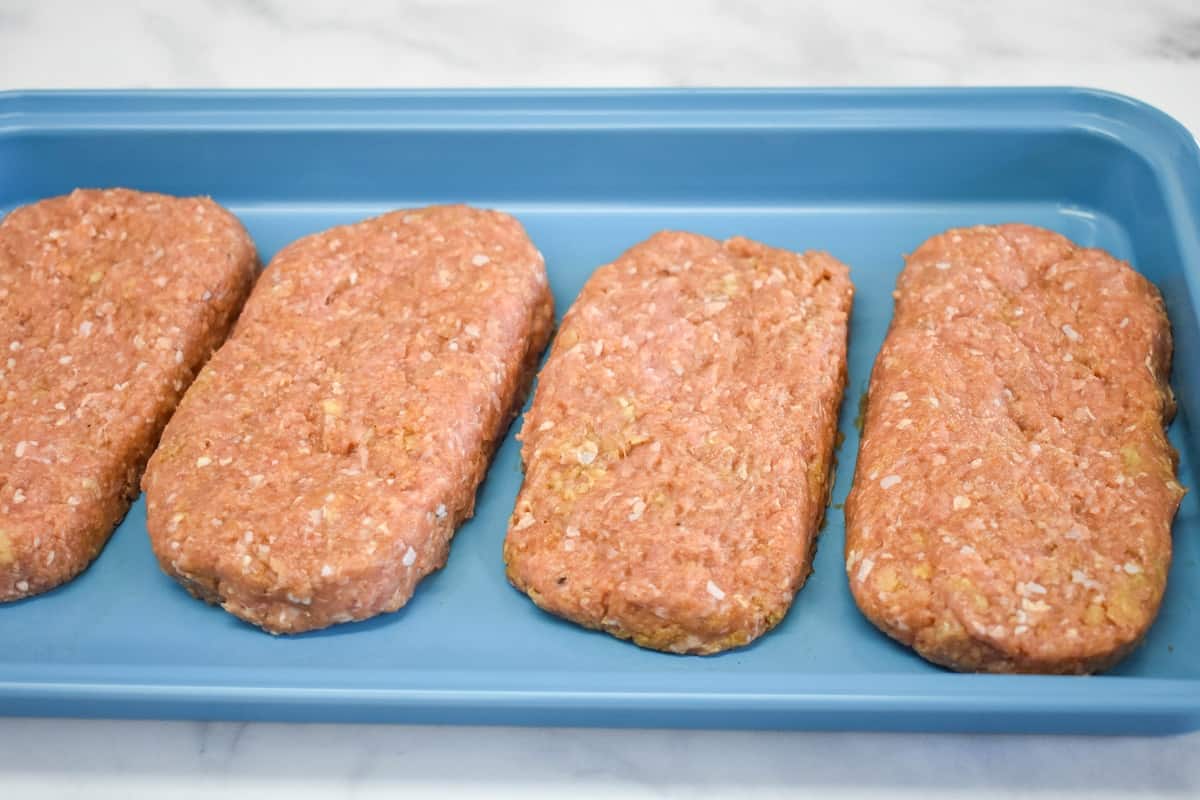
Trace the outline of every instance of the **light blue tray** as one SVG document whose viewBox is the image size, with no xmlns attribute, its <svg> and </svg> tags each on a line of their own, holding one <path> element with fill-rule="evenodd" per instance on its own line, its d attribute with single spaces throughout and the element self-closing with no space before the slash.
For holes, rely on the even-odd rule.
<svg viewBox="0 0 1200 800">
<path fill-rule="evenodd" d="M 1181 452 L 1182 483 L 1195 488 L 1196 439 L 1187 426 L 1199 416 L 1200 159 L 1192 136 L 1167 116 L 1132 100 L 1096 92 L 1067 90 L 854 91 L 31 93 L 0 94 L 0 209 L 89 185 L 213 195 L 245 220 L 265 259 L 297 236 L 393 208 L 459 200 L 499 208 L 518 216 L 544 254 L 561 314 L 592 270 L 658 229 L 680 228 L 720 237 L 741 234 L 789 249 L 824 248 L 849 264 L 857 288 L 838 480 L 812 578 L 779 628 L 749 648 L 710 658 L 661 655 L 550 618 L 505 583 L 500 546 L 520 478 L 517 447 L 510 433 L 480 493 L 477 516 L 458 533 L 447 568 L 422 584 L 408 607 L 388 617 L 293 638 L 272 638 L 190 598 L 158 570 L 148 545 L 139 501 L 95 565 L 75 582 L 47 595 L 0 608 L 0 714 L 38 715 L 714 727 L 828 728 L 1149 733 L 1200 728 L 1200 551 L 1197 497 L 1188 495 L 1175 526 L 1176 555 L 1162 614 L 1143 647 L 1107 676 L 1084 678 L 955 675 L 932 667 L 878 633 L 855 611 L 842 569 L 843 513 L 858 442 L 852 419 L 892 310 L 890 293 L 904 253 L 947 227 L 1010 220 L 1042 225 L 1130 260 L 1164 290 L 1177 338 L 1175 386 L 1182 409 L 1170 436 Z"/>
</svg>

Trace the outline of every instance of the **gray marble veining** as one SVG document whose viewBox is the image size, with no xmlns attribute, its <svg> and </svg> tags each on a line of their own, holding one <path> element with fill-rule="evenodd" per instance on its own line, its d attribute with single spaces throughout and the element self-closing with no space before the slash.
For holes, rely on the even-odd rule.
<svg viewBox="0 0 1200 800">
<path fill-rule="evenodd" d="M 69 786 L 83 787 L 85 797 L 167 796 L 180 799 L 252 791 L 257 798 L 396 797 L 454 797 L 541 798 L 627 796 L 683 798 L 790 797 L 803 788 L 822 798 L 891 797 L 1193 797 L 1200 786 L 1197 737 L 1112 738 L 754 732 L 559 730 L 535 729 L 27 720 L 0 723 L 0 770 L 6 797 L 55 796 Z"/>
<path fill-rule="evenodd" d="M 197 0 L 187 3 L 120 2 L 75 3 L 64 0 L 6 0 L 0 7 L 0 75 L 7 87 L 501 86 L 888 85 L 1071 84 L 1096 85 L 1141 96 L 1200 128 L 1195 87 L 1200 84 L 1200 4 L 1194 0 L 957 2 L 950 0 L 743 3 L 712 0 L 684 3 L 655 0 L 611 0 L 601 3 L 524 0 L 502 3 L 459 0 L 343 4 L 278 0 Z"/>
</svg>

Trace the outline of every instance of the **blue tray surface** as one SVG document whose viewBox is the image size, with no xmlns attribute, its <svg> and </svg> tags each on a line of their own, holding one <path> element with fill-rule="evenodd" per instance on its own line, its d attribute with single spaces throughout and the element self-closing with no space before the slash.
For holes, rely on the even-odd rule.
<svg viewBox="0 0 1200 800">
<path fill-rule="evenodd" d="M 842 504 L 850 485 L 859 436 L 852 422 L 893 309 L 890 293 L 904 256 L 927 237 L 952 226 L 1012 221 L 1042 225 L 1131 261 L 1163 288 L 1176 330 L 1180 415 L 1171 429 L 1184 485 L 1194 487 L 1197 340 L 1196 323 L 1198 158 L 1187 133 L 1154 110 L 1113 96 L 1070 90 L 958 92 L 530 93 L 198 93 L 0 95 L 0 209 L 86 184 L 212 194 L 245 221 L 265 260 L 300 236 L 391 209 L 455 200 L 496 207 L 517 215 L 544 254 L 560 317 L 594 269 L 659 229 L 676 228 L 721 237 L 744 235 L 787 249 L 826 249 L 851 266 L 856 292 L 837 484 L 811 578 L 780 627 L 751 647 L 708 658 L 656 654 L 546 616 L 505 582 L 500 547 L 521 476 L 513 426 L 480 490 L 476 517 L 459 530 L 447 568 L 423 582 L 409 606 L 392 615 L 292 638 L 273 638 L 191 598 L 157 569 L 148 544 L 140 499 L 91 570 L 50 594 L 0 608 L 0 714 L 744 727 L 1160 732 L 1197 728 L 1200 712 L 1200 627 L 1196 615 L 1200 522 L 1195 494 L 1188 494 L 1175 525 L 1175 559 L 1162 612 L 1143 647 L 1106 676 L 1083 678 L 954 675 L 931 666 L 875 631 L 854 608 L 844 576 Z"/>
</svg>

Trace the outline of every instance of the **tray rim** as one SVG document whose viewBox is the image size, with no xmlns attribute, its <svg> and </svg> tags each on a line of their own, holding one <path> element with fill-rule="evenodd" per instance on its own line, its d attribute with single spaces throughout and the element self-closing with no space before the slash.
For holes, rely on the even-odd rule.
<svg viewBox="0 0 1200 800">
<path fill-rule="evenodd" d="M 464 127 L 477 129 L 786 126 L 793 128 L 1017 129 L 1034 130 L 1080 128 L 1115 139 L 1147 161 L 1159 185 L 1185 266 L 1182 277 L 1193 301 L 1200 297 L 1200 147 L 1191 132 L 1163 111 L 1134 98 L 1101 89 L 1069 87 L 923 87 L 652 89 L 364 89 L 0 90 L 0 138 L 44 130 L 119 129 L 214 130 Z M 896 729 L 1020 730 L 1030 727 L 1013 722 L 1049 713 L 1035 688 L 1078 679 L 1043 676 L 954 676 L 948 673 L 905 677 L 907 686 L 933 682 L 938 688 L 908 694 L 832 692 L 631 692 L 558 690 L 338 688 L 217 684 L 4 680 L 0 675 L 0 715 L 154 717 L 165 707 L 195 719 L 364 719 L 364 714 L 392 721 L 562 724 L 562 718 L 583 709 L 616 726 L 886 728 L 887 723 L 853 724 L 863 714 L 888 717 L 944 715 L 936 726 L 911 719 Z M 1068 682 L 1055 697 L 1056 711 L 1077 720 L 1054 730 L 1086 730 L 1103 719 L 1156 720 L 1143 733 L 1200 729 L 1200 680 L 1099 676 L 1085 680 L 1122 690 L 1098 709 L 1093 693 L 1081 694 Z M 742 725 L 738 720 L 765 714 L 769 724 Z M 860 111 L 829 120 L 830 111 Z M 901 108 L 908 114 L 897 127 L 895 114 Z"/>
<path fill-rule="evenodd" d="M 157 123 L 155 128 L 218 129 L 306 124 L 315 129 L 350 127 L 324 116 L 332 112 L 352 117 L 353 127 L 362 127 L 370 116 L 399 127 L 421 127 L 422 113 L 437 115 L 437 127 L 509 127 L 499 115 L 537 114 L 532 126 L 543 128 L 585 120 L 588 127 L 626 127 L 633 114 L 643 125 L 737 127 L 743 124 L 727 118 L 731 110 L 751 115 L 748 123 L 760 127 L 771 115 L 790 126 L 877 127 L 886 119 L 888 128 L 948 128 L 1012 127 L 1031 128 L 1061 127 L 1067 121 L 1105 133 L 1105 124 L 1123 124 L 1127 135 L 1132 116 L 1137 130 L 1163 137 L 1181 136 L 1189 144 L 1196 144 L 1192 133 L 1177 119 L 1145 101 L 1107 89 L 1073 86 L 996 86 L 871 87 L 571 88 L 478 88 L 152 89 L 0 89 L 0 136 L 31 129 L 118 128 Z M 853 110 L 859 113 L 829 121 L 824 117 L 832 110 Z M 902 106 L 909 113 L 901 120 L 891 115 Z M 26 118 L 38 118 L 38 126 L 22 126 Z M 964 110 L 977 115 L 964 121 Z"/>
</svg>

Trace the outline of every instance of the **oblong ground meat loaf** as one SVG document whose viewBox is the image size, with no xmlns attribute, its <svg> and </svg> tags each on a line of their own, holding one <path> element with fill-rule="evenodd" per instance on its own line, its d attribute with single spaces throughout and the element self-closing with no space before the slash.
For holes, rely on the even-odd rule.
<svg viewBox="0 0 1200 800">
<path fill-rule="evenodd" d="M 1114 664 L 1142 639 L 1158 611 L 1171 558 L 1171 523 L 1184 491 L 1175 480 L 1176 455 L 1163 431 L 1174 410 L 1169 384 L 1171 332 L 1158 291 L 1131 267 L 1100 250 L 1080 248 L 1053 232 L 1022 224 L 953 230 L 932 238 L 911 255 L 898 281 L 893 322 L 874 368 L 854 485 L 847 502 L 847 570 L 853 595 L 864 614 L 883 631 L 937 663 L 965 671 L 1088 673 Z"/>
<path fill-rule="evenodd" d="M 780 621 L 809 573 L 820 521 L 827 501 L 838 408 L 845 383 L 847 328 L 853 292 L 845 266 L 824 253 L 795 254 L 738 238 L 723 242 L 688 233 L 659 233 L 595 272 L 565 318 L 521 432 L 526 475 L 511 521 L 504 551 L 510 581 L 545 610 L 647 647 L 683 653 L 711 653 L 750 642 Z"/>
<path fill-rule="evenodd" d="M 82 190 L 16 209 L 0 223 L 0 536 L 0 601 L 10 601 L 52 589 L 80 573 L 98 554 L 136 496 L 139 477 L 163 427 L 195 373 L 223 339 L 252 285 L 258 261 L 253 244 L 239 221 L 208 198 L 182 198 L 118 189 Z"/>
<path fill-rule="evenodd" d="M 474 496 L 496 444 L 518 408 L 551 330 L 553 311 L 543 261 L 518 222 L 505 214 L 458 206 L 396 212 L 300 239 L 277 254 L 260 279 L 231 338 L 204 369 L 168 427 L 145 475 L 149 533 L 160 565 L 193 593 L 272 633 L 292 633 L 365 618 L 403 606 L 422 577 L 445 563 L 453 531 L 473 512 Z"/>
</svg>

